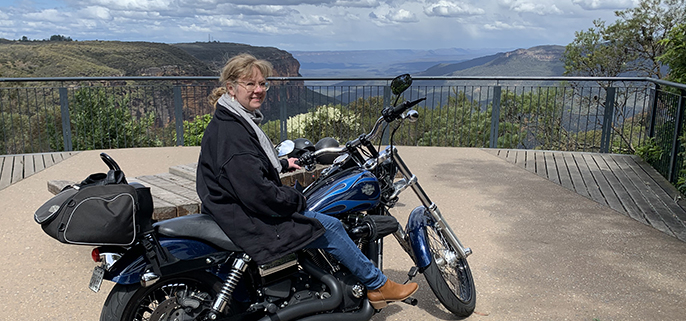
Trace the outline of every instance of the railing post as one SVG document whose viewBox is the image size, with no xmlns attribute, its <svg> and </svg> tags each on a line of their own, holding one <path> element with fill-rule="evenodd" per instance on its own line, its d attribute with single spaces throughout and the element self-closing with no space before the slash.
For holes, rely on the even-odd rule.
<svg viewBox="0 0 686 321">
<path fill-rule="evenodd" d="M 288 131 L 287 124 L 288 114 L 286 100 L 286 85 L 281 85 L 279 92 L 280 96 L 279 102 L 280 102 L 279 106 L 280 110 L 280 141 L 285 141 L 288 137 Z"/>
<path fill-rule="evenodd" d="M 176 143 L 177 146 L 183 146 L 185 142 L 184 141 L 183 116 L 183 100 L 181 92 L 181 86 L 173 86 L 173 96 L 175 115 L 175 120 L 176 138 L 177 136 Z"/>
<path fill-rule="evenodd" d="M 675 183 L 678 177 L 679 171 L 677 161 L 680 155 L 680 144 L 679 137 L 683 127 L 683 120 L 684 108 L 686 104 L 686 90 L 681 89 L 680 94 L 675 122 L 675 127 L 673 135 L 668 176 L 667 177 L 670 182 Z"/>
<path fill-rule="evenodd" d="M 651 106 L 650 119 L 650 123 L 648 131 L 648 137 L 654 137 L 655 133 L 655 127 L 656 119 L 658 104 L 658 98 L 660 87 L 660 85 L 656 83 L 655 86 L 654 91 L 651 96 Z"/>
<path fill-rule="evenodd" d="M 613 123 L 613 119 L 615 99 L 615 87 L 609 87 L 606 91 L 606 99 L 601 137 L 600 148 L 600 153 L 608 153 L 610 144 L 611 132 L 612 134 L 611 128 Z"/>
<path fill-rule="evenodd" d="M 499 131 L 499 122 L 501 102 L 501 90 L 502 92 L 501 86 L 494 86 L 493 91 L 493 100 L 492 111 L 491 126 L 489 148 L 497 148 L 497 143 Z"/>
<path fill-rule="evenodd" d="M 68 92 L 67 88 L 59 88 L 59 96 L 61 112 L 62 128 L 64 151 L 73 151 L 71 132 L 70 118 L 69 109 L 68 96 Z"/>
<path fill-rule="evenodd" d="M 391 90 L 390 86 L 384 86 L 383 89 L 384 89 L 383 94 L 382 108 L 385 108 L 391 101 Z M 390 136 L 390 132 L 389 130 L 385 130 L 384 132 L 383 130 L 382 143 L 383 145 L 387 145 L 389 144 Z"/>
</svg>

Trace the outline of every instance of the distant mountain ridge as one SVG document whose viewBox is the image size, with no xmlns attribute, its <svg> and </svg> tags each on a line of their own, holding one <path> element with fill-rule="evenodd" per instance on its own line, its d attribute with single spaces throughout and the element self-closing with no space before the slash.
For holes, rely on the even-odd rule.
<svg viewBox="0 0 686 321">
<path fill-rule="evenodd" d="M 538 76 L 542 77 L 551 76 L 562 76 L 564 72 L 564 64 L 561 59 L 565 49 L 565 46 L 547 45 L 534 47 L 527 49 L 522 49 L 485 56 L 462 62 L 450 64 L 439 64 L 415 75 L 419 76 Z"/>
<path fill-rule="evenodd" d="M 168 44 L 145 42 L 96 41 L 14 41 L 0 38 L 0 77 L 125 76 L 177 76 L 181 75 L 196 76 L 217 76 L 227 59 L 239 53 L 249 53 L 272 62 L 275 68 L 275 76 L 288 77 L 389 77 L 404 73 L 420 76 L 562 76 L 564 68 L 561 58 L 564 51 L 564 46 L 543 46 L 505 51 L 494 49 L 473 50 L 454 48 L 430 50 L 369 50 L 347 51 L 287 51 L 272 47 L 258 47 L 245 44 L 206 42 Z"/>
<path fill-rule="evenodd" d="M 387 77 L 402 73 L 413 73 L 421 72 L 437 64 L 444 63 L 456 63 L 501 51 L 501 49 L 481 49 L 475 50 L 456 48 L 444 48 L 446 49 L 423 50 L 398 49 L 380 50 L 315 51 L 290 51 L 299 62 L 301 66 L 300 73 L 306 77 Z"/>
</svg>

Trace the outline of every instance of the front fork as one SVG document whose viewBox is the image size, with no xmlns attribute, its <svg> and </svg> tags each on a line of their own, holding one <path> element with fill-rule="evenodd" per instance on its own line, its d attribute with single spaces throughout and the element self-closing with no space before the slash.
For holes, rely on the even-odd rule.
<svg viewBox="0 0 686 321">
<path fill-rule="evenodd" d="M 431 201 L 426 193 L 419 184 L 416 177 L 412 174 L 407 166 L 399 156 L 395 147 L 392 147 L 392 157 L 404 178 L 396 186 L 396 191 L 401 191 L 410 186 L 423 205 L 413 210 L 408 219 L 406 230 L 399 229 L 394 235 L 405 251 L 413 255 L 418 267 L 422 268 L 428 265 L 431 261 L 431 254 L 428 248 L 428 240 L 425 240 L 426 233 L 421 233 L 426 226 L 425 216 L 430 216 L 436 229 L 457 252 L 460 258 L 465 258 L 472 253 L 471 249 L 463 246 L 442 215 L 436 204 Z"/>
</svg>

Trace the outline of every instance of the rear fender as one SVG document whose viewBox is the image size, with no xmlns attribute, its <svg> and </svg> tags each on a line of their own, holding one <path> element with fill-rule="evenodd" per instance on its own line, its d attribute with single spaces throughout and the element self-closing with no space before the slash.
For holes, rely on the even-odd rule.
<svg viewBox="0 0 686 321">
<path fill-rule="evenodd" d="M 406 227 L 406 230 L 416 266 L 422 270 L 428 266 L 432 262 L 432 257 L 428 242 L 427 235 L 425 230 L 427 225 L 427 208 L 423 206 L 418 206 L 410 213 Z"/>
<path fill-rule="evenodd" d="M 144 250 L 141 245 L 137 245 L 128 251 L 114 264 L 105 273 L 104 278 L 119 284 L 130 284 L 139 283 L 148 263 L 146 259 Z M 179 239 L 163 238 L 159 240 L 161 246 L 165 248 L 176 258 L 183 260 L 195 259 L 204 256 L 221 251 L 205 243 L 199 241 L 187 239 Z"/>
</svg>

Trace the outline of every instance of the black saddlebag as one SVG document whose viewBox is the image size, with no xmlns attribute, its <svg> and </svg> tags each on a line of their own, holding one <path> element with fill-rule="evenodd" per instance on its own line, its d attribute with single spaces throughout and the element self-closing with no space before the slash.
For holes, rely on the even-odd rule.
<svg viewBox="0 0 686 321">
<path fill-rule="evenodd" d="M 44 204 L 35 212 L 34 218 L 36 222 L 40 224 L 45 233 L 63 243 L 69 244 L 99 246 L 107 245 L 126 246 L 133 245 L 143 232 L 151 229 L 151 220 L 153 209 L 152 199 L 149 188 L 139 184 L 126 184 L 124 179 L 123 182 L 111 184 L 103 183 L 85 184 L 67 187 Z"/>
</svg>

